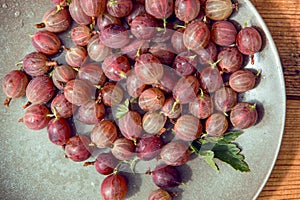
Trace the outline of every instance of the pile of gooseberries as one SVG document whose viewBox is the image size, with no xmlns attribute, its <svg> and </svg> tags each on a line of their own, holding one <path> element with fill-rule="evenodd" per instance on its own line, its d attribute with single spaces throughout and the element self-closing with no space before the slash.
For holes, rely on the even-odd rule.
<svg viewBox="0 0 300 200">
<path fill-rule="evenodd" d="M 36 51 L 27 54 L 21 63 L 22 68 L 18 70 L 14 69 L 5 76 L 2 85 L 7 98 L 3 104 L 8 107 L 11 100 L 25 95 L 28 101 L 24 106 L 25 111 L 23 119 L 18 120 L 31 130 L 40 130 L 46 128 L 50 141 L 54 144 L 63 147 L 65 156 L 75 162 L 84 162 L 85 166 L 94 165 L 97 172 L 106 176 L 100 187 L 101 198 L 105 200 L 118 200 L 126 198 L 129 181 L 119 171 L 121 165 L 130 165 L 134 171 L 133 160 L 148 161 L 158 159 L 158 164 L 151 170 L 144 173 L 151 175 L 154 184 L 159 188 L 149 194 L 148 200 L 171 200 L 175 194 L 167 191 L 171 188 L 178 187 L 183 183 L 178 167 L 189 162 L 192 151 L 189 146 L 193 141 L 203 137 L 220 137 L 233 128 L 246 129 L 256 125 L 258 116 L 256 105 L 248 102 L 238 102 L 238 95 L 253 89 L 256 85 L 258 76 L 244 67 L 247 63 L 247 56 L 254 65 L 254 54 L 262 50 L 262 38 L 259 31 L 254 27 L 239 28 L 230 19 L 231 14 L 238 11 L 238 4 L 228 0 L 69 0 L 53 0 L 54 6 L 45 13 L 41 22 L 34 26 L 41 29 L 32 36 L 32 44 Z M 79 123 L 94 126 L 88 133 L 77 132 L 69 123 L 73 120 Z M 60 33 L 69 31 L 71 42 L 65 42 L 66 38 L 62 38 Z M 60 63 L 54 59 L 61 55 L 65 56 L 65 62 Z M 91 162 L 87 161 L 92 155 L 96 159 Z"/>
</svg>

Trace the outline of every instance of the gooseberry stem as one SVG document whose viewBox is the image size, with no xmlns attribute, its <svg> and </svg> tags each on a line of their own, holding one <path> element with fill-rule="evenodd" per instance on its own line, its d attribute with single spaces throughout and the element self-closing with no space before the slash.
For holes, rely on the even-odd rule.
<svg viewBox="0 0 300 200">
<path fill-rule="evenodd" d="M 119 167 L 120 167 L 123 162 L 124 161 L 120 161 L 114 169 L 113 172 L 113 174 L 117 174 L 118 172 Z"/>
<path fill-rule="evenodd" d="M 25 105 L 22 106 L 23 110 L 24 109 L 30 106 L 32 103 L 28 101 Z"/>
<path fill-rule="evenodd" d="M 172 112 L 176 111 L 175 110 L 175 107 L 179 104 L 179 100 L 177 98 L 172 107 L 171 113 Z"/>
<path fill-rule="evenodd" d="M 163 20 L 164 34 L 166 34 L 166 29 L 167 21 L 165 17 L 164 16 Z"/>
<path fill-rule="evenodd" d="M 9 105 L 12 99 L 11 97 L 7 97 L 4 102 L 3 105 L 7 107 L 9 107 Z"/>
<path fill-rule="evenodd" d="M 204 95 L 204 93 L 202 89 L 203 88 L 199 88 L 200 92 L 199 98 L 203 99 Z"/>
<path fill-rule="evenodd" d="M 125 72 L 121 71 L 120 72 L 119 74 L 121 78 L 122 77 L 124 79 L 128 78 L 127 77 Z"/>
<path fill-rule="evenodd" d="M 255 110 L 257 105 L 255 102 L 250 108 L 251 111 Z"/>
<path fill-rule="evenodd" d="M 69 52 L 67 51 L 72 51 L 70 49 L 63 45 L 62 47 L 65 51 Z"/>
<path fill-rule="evenodd" d="M 137 162 L 139 159 L 138 157 L 134 157 L 132 161 L 130 163 L 130 168 L 133 174 L 135 174 L 135 166 Z"/>
<path fill-rule="evenodd" d="M 174 27 L 174 29 L 179 28 L 181 28 L 186 29 L 186 26 L 184 25 L 175 24 Z"/>
<path fill-rule="evenodd" d="M 254 55 L 250 55 L 251 64 L 254 65 Z"/>
<path fill-rule="evenodd" d="M 198 56 L 196 55 L 192 55 L 194 56 L 189 56 L 189 59 L 193 60 Z"/>
<path fill-rule="evenodd" d="M 259 69 L 256 75 L 256 77 L 259 77 L 260 76 L 262 71 L 260 70 Z"/>
<path fill-rule="evenodd" d="M 46 64 L 46 66 L 52 67 L 57 66 L 57 61 L 47 61 Z"/>
<path fill-rule="evenodd" d="M 210 65 L 213 70 L 222 59 L 220 59 L 215 62 L 214 63 L 210 62 L 207 64 L 211 64 Z"/>
<path fill-rule="evenodd" d="M 83 166 L 85 167 L 94 165 L 95 163 L 95 161 L 91 162 L 84 162 Z"/>
<path fill-rule="evenodd" d="M 45 23 L 41 22 L 43 23 L 36 24 L 34 25 L 36 29 L 37 27 L 38 29 L 41 28 L 45 28 Z"/>
</svg>

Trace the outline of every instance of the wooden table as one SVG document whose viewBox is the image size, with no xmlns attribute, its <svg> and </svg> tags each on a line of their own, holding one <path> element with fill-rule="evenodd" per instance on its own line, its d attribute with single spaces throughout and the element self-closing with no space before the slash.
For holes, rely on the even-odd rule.
<svg viewBox="0 0 300 200">
<path fill-rule="evenodd" d="M 287 111 L 285 131 L 279 156 L 273 171 L 268 181 L 258 199 L 300 199 L 300 125 L 300 0 L 251 0 L 266 23 L 270 31 L 277 46 L 283 67 L 284 74 L 285 78 L 287 99 Z"/>
</svg>

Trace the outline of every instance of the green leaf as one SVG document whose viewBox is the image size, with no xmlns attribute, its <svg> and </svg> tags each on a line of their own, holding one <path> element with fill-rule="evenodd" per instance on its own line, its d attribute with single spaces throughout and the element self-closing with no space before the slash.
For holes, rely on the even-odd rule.
<svg viewBox="0 0 300 200">
<path fill-rule="evenodd" d="M 203 144 L 212 143 L 216 143 L 223 139 L 223 137 L 222 136 L 218 137 L 214 137 L 208 136 L 202 139 L 200 139 L 201 143 Z"/>
<path fill-rule="evenodd" d="M 222 139 L 217 143 L 222 144 L 230 143 L 236 140 L 242 133 L 243 132 L 229 132 L 223 135 L 223 139 Z"/>
<path fill-rule="evenodd" d="M 200 153 L 199 153 L 204 161 L 209 165 L 216 171 L 219 172 L 219 169 L 217 165 L 214 161 L 213 159 L 214 157 L 214 152 L 212 151 L 200 151 Z"/>
<path fill-rule="evenodd" d="M 129 99 L 126 99 L 124 103 L 124 105 L 128 108 L 130 103 Z"/>
<path fill-rule="evenodd" d="M 229 144 L 217 143 L 212 150 L 214 153 L 214 157 L 222 161 L 227 163 L 233 167 L 233 168 L 242 172 L 249 172 L 250 170 L 249 166 L 248 165 L 244 160 L 244 157 L 241 153 L 240 155 L 241 150 L 236 144 L 232 143 Z"/>
<path fill-rule="evenodd" d="M 192 151 L 201 156 L 209 165 L 215 169 L 220 170 L 212 158 L 216 158 L 231 165 L 233 168 L 242 172 L 249 172 L 250 170 L 248 164 L 244 161 L 245 157 L 241 154 L 241 150 L 237 144 L 233 143 L 243 132 L 229 132 L 219 137 L 211 137 L 204 135 L 201 139 L 195 140 L 191 143 L 190 147 Z"/>
<path fill-rule="evenodd" d="M 200 152 L 201 146 L 201 144 L 199 140 L 195 140 L 190 144 L 190 148 L 193 149 L 191 150 L 197 154 L 201 153 Z"/>
<path fill-rule="evenodd" d="M 128 111 L 129 113 L 129 99 L 126 99 L 123 105 L 122 103 L 120 106 L 118 106 L 116 114 L 117 119 L 119 119 L 123 117 Z"/>
</svg>

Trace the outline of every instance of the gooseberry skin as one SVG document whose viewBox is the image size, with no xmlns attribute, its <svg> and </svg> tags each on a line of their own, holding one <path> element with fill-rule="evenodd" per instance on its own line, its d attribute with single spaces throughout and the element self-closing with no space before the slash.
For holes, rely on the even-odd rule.
<svg viewBox="0 0 300 200">
<path fill-rule="evenodd" d="M 89 125 L 96 124 L 97 122 L 102 120 L 105 116 L 105 108 L 103 104 L 102 103 L 98 103 L 94 101 L 90 101 L 86 103 L 78 108 L 77 112 L 77 116 L 78 120 L 85 124 Z"/>
<path fill-rule="evenodd" d="M 205 5 L 205 4 L 207 0 L 200 0 L 200 5 Z"/>
<path fill-rule="evenodd" d="M 201 71 L 199 75 L 199 80 L 202 88 L 206 91 L 210 93 L 213 93 L 223 86 L 223 79 L 218 68 L 213 66 L 208 66 L 210 67 L 206 67 L 202 70 Z"/>
<path fill-rule="evenodd" d="M 157 88 L 150 88 L 144 91 L 143 91 L 139 98 L 138 104 L 141 109 L 147 112 L 150 111 L 155 111 L 161 109 L 165 101 L 165 96 L 163 92 Z"/>
<path fill-rule="evenodd" d="M 104 14 L 100 15 L 97 19 L 97 27 L 98 27 L 100 31 L 106 26 L 110 24 L 116 24 L 121 25 L 121 22 L 119 18 L 113 16 L 108 13 L 105 12 Z"/>
<path fill-rule="evenodd" d="M 251 127 L 255 125 L 256 122 L 258 117 L 258 113 L 256 108 L 256 104 L 253 105 L 249 103 L 245 102 L 239 102 L 231 111 L 230 116 L 230 120 L 233 126 L 240 129 L 246 129 Z"/>
<path fill-rule="evenodd" d="M 55 6 L 56 5 L 63 7 L 66 7 L 68 4 L 67 0 L 52 0 L 52 2 Z"/>
<path fill-rule="evenodd" d="M 177 55 L 173 63 L 172 68 L 173 68 L 182 76 L 187 76 L 192 74 L 196 71 L 197 65 L 197 55 L 194 55 L 189 52 L 182 52 Z"/>
<path fill-rule="evenodd" d="M 189 161 L 190 156 L 189 149 L 188 145 L 183 142 L 179 141 L 172 141 L 163 146 L 163 147 L 160 154 L 161 158 L 167 165 L 174 166 L 179 166 L 184 164 Z"/>
<path fill-rule="evenodd" d="M 86 15 L 81 6 L 80 0 L 72 0 L 69 6 L 69 11 L 72 18 L 76 23 L 83 25 L 87 25 L 92 23 L 92 18 L 90 16 Z"/>
<path fill-rule="evenodd" d="M 133 40 L 127 45 L 122 48 L 121 49 L 122 54 L 126 55 L 128 58 L 134 61 L 135 61 L 138 56 L 144 54 L 148 52 L 149 46 L 149 41 L 141 40 L 136 40 L 138 39 L 134 40 Z"/>
<path fill-rule="evenodd" d="M 52 118 L 48 124 L 47 129 L 47 131 L 49 140 L 54 144 L 60 146 L 65 145 L 68 140 L 71 136 L 71 130 L 70 126 L 67 121 L 63 118 L 53 118 L 53 120 Z"/>
<path fill-rule="evenodd" d="M 171 93 L 178 81 L 181 77 L 173 68 L 169 67 L 164 67 L 163 71 L 164 70 L 162 78 L 156 83 L 152 84 L 152 87 L 155 87 L 160 89 L 165 93 Z"/>
<path fill-rule="evenodd" d="M 93 93 L 93 88 L 91 84 L 88 81 L 79 79 L 76 79 L 69 81 L 64 88 L 64 94 L 66 99 L 73 104 L 77 105 L 78 106 L 84 105 L 86 103 L 91 100 Z"/>
<path fill-rule="evenodd" d="M 142 120 L 142 124 L 144 131 L 150 134 L 156 134 L 160 132 L 163 128 L 165 124 L 167 119 L 165 115 L 161 113 L 157 112 L 148 112 L 143 116 Z"/>
<path fill-rule="evenodd" d="M 172 196 L 166 191 L 161 189 L 157 189 L 157 190 L 152 191 L 149 195 L 147 200 L 172 200 Z"/>
<path fill-rule="evenodd" d="M 127 189 L 127 185 L 126 180 L 122 175 L 116 174 L 111 174 L 105 178 L 101 184 L 100 190 L 101 198 L 104 200 L 122 200 L 126 197 Z"/>
<path fill-rule="evenodd" d="M 208 44 L 210 40 L 210 31 L 205 23 L 201 21 L 197 20 L 187 25 L 187 26 L 183 34 L 183 40 L 184 44 L 187 48 L 187 49 L 195 51 L 202 50 L 200 49 L 205 48 Z"/>
<path fill-rule="evenodd" d="M 88 146 L 90 143 L 90 139 L 87 137 L 83 135 L 78 135 L 70 138 L 65 145 L 65 156 L 75 162 L 81 162 L 87 160 L 89 157 L 90 159 L 92 149 Z"/>
<path fill-rule="evenodd" d="M 113 173 L 114 169 L 117 165 L 118 164 L 118 160 L 110 153 L 100 153 L 97 157 L 95 161 L 94 166 L 97 172 L 103 175 L 108 175 Z"/>
<path fill-rule="evenodd" d="M 228 122 L 224 114 L 220 113 L 214 113 L 207 119 L 205 125 L 205 129 L 207 133 L 209 136 L 218 137 L 223 135 L 226 131 L 228 127 Z"/>
<path fill-rule="evenodd" d="M 127 74 L 126 84 L 126 88 L 128 93 L 130 96 L 135 98 L 139 97 L 146 87 L 146 85 L 141 81 L 137 75 L 136 76 L 135 70 L 130 70 Z"/>
<path fill-rule="evenodd" d="M 173 97 L 176 101 L 177 102 L 181 104 L 185 104 L 193 101 L 196 97 L 197 93 L 199 89 L 199 83 L 196 77 L 195 77 L 191 75 L 189 76 L 183 77 L 179 79 L 179 80 L 173 89 Z"/>
<path fill-rule="evenodd" d="M 32 36 L 32 44 L 33 46 L 38 52 L 43 53 L 47 55 L 52 55 L 58 53 L 61 44 L 60 40 L 57 35 L 56 35 L 53 33 L 46 30 L 42 30 L 37 32 Z"/>
<path fill-rule="evenodd" d="M 79 46 L 85 46 L 87 45 L 89 41 L 92 36 L 92 33 L 90 28 L 85 25 L 78 25 L 71 29 L 71 38 L 74 43 Z"/>
<path fill-rule="evenodd" d="M 56 116 L 60 118 L 68 118 L 72 116 L 76 110 L 77 108 L 77 106 L 71 103 L 66 99 L 64 94 L 59 94 L 52 100 L 50 108 L 51 106 L 51 109 L 52 113 L 56 113 Z"/>
<path fill-rule="evenodd" d="M 111 150 L 112 153 L 117 159 L 122 160 L 128 160 L 132 158 L 135 152 L 135 146 L 132 140 L 130 140 L 126 138 L 119 138 L 117 139 L 116 139 Z"/>
<path fill-rule="evenodd" d="M 112 53 L 112 49 L 104 45 L 101 41 L 99 37 L 99 34 L 95 34 L 89 41 L 88 46 L 87 44 L 87 49 L 89 57 L 93 60 L 97 62 L 99 62 L 103 61 L 106 57 Z"/>
<path fill-rule="evenodd" d="M 50 113 L 47 107 L 43 105 L 36 105 L 38 104 L 30 106 L 27 110 L 26 108 L 25 113 L 22 119 L 21 120 L 25 125 L 28 129 L 35 130 L 40 130 L 46 128 L 51 118 L 46 115 L 50 114 Z"/>
<path fill-rule="evenodd" d="M 187 114 L 180 117 L 179 117 L 175 124 L 174 129 L 175 135 L 182 140 L 187 141 L 192 141 L 200 137 L 202 133 L 202 125 L 198 118 L 194 117 L 193 115 Z"/>
<path fill-rule="evenodd" d="M 97 123 L 96 123 L 91 133 L 91 139 L 94 144 L 99 148 L 110 148 L 114 145 L 113 144 L 117 138 L 117 129 L 115 125 L 111 122 L 107 120 L 103 120 Z"/>
<path fill-rule="evenodd" d="M 218 64 L 219 69 L 223 72 L 228 73 L 232 73 L 240 69 L 243 63 L 243 57 L 241 52 L 235 47 L 229 47 L 222 49 L 218 54 L 218 60 L 220 60 L 220 62 Z"/>
<path fill-rule="evenodd" d="M 190 113 L 199 119 L 205 119 L 209 117 L 213 112 L 213 102 L 210 96 L 206 94 L 200 95 L 199 94 L 199 98 L 197 98 L 192 102 L 189 103 L 189 109 Z"/>
<path fill-rule="evenodd" d="M 85 61 L 87 57 L 87 52 L 85 48 L 81 46 L 76 46 L 78 45 L 74 46 L 69 49 L 67 49 L 67 52 L 65 56 L 65 59 L 68 65 L 69 65 L 76 68 L 80 68 Z"/>
<path fill-rule="evenodd" d="M 26 89 L 26 96 L 29 102 L 33 103 L 34 104 L 44 104 L 50 101 L 50 100 L 54 95 L 56 91 L 56 89 L 52 81 L 49 77 L 45 76 L 36 76 L 38 77 L 34 77 L 29 83 Z"/>
<path fill-rule="evenodd" d="M 173 106 L 175 102 L 174 98 L 172 97 L 168 97 L 170 98 L 167 98 L 161 110 L 162 113 L 170 119 L 175 119 L 179 117 L 181 115 L 182 111 L 182 106 L 181 104 L 177 104 L 173 109 Z"/>
<path fill-rule="evenodd" d="M 184 44 L 183 39 L 183 34 L 185 29 L 181 28 L 179 29 L 177 29 L 173 34 L 171 38 L 171 43 L 173 47 L 173 48 L 178 54 L 182 52 L 186 52 L 188 50 Z"/>
<path fill-rule="evenodd" d="M 157 31 L 156 29 L 157 25 L 156 19 L 150 15 L 148 14 L 143 14 L 135 17 L 132 21 L 130 25 L 130 29 L 132 34 L 139 40 L 149 40 L 155 36 Z"/>
<path fill-rule="evenodd" d="M 156 82 L 162 78 L 163 74 L 163 67 L 160 61 L 155 57 L 151 54 L 147 53 L 148 54 L 143 54 L 136 59 L 136 62 L 134 68 L 136 74 L 141 81 L 146 84 L 152 84 Z"/>
<path fill-rule="evenodd" d="M 71 20 L 70 15 L 68 9 L 63 9 L 57 10 L 57 7 L 53 7 L 55 8 L 50 8 L 44 15 L 42 21 L 42 23 L 34 25 L 37 27 L 35 28 L 44 28 L 44 26 L 46 30 L 51 32 L 56 33 L 62 32 L 68 29 L 71 23 Z"/>
<path fill-rule="evenodd" d="M 160 154 L 163 143 L 159 136 L 145 134 L 140 138 L 137 141 L 136 145 L 136 149 L 137 157 L 141 159 L 142 160 L 147 161 L 151 160 L 155 158 Z"/>
<path fill-rule="evenodd" d="M 239 93 L 242 93 L 250 90 L 255 87 L 256 78 L 254 74 L 250 71 L 245 69 L 241 70 L 239 70 L 230 75 L 229 82 L 229 86 L 235 91 Z"/>
<path fill-rule="evenodd" d="M 174 31 L 173 29 L 173 25 L 170 23 L 168 23 L 165 25 L 166 22 L 162 21 L 157 21 L 158 23 L 156 34 L 151 40 L 151 42 L 156 43 L 160 43 L 167 42 L 171 37 Z"/>
<path fill-rule="evenodd" d="M 28 84 L 28 78 L 25 73 L 24 73 L 20 70 L 12 70 L 5 76 L 2 83 L 2 87 L 4 92 L 7 97 L 5 101 L 4 100 L 4 105 L 8 107 L 10 102 L 12 98 L 19 98 L 25 95 L 26 91 L 26 88 Z"/>
<path fill-rule="evenodd" d="M 117 54 L 111 54 L 105 58 L 102 64 L 102 68 L 105 75 L 110 79 L 114 81 L 119 81 L 126 77 L 126 73 L 131 69 L 130 66 L 130 64 L 128 60 L 125 56 Z"/>
<path fill-rule="evenodd" d="M 190 1 L 184 0 L 176 0 L 175 3 L 175 14 L 178 19 L 187 23 L 191 21 L 197 17 L 200 11 L 200 1 L 198 0 L 188 0 Z"/>
<path fill-rule="evenodd" d="M 49 61 L 49 60 L 46 55 L 43 54 L 38 52 L 33 52 L 28 54 L 24 57 L 23 62 L 22 64 L 23 68 L 23 69 L 26 73 L 27 74 L 31 76 L 40 76 L 45 74 L 49 71 L 50 67 L 56 66 L 58 62 L 54 61 Z"/>
<path fill-rule="evenodd" d="M 82 9 L 85 14 L 91 17 L 97 17 L 104 13 L 105 11 L 106 5 L 106 1 L 104 0 L 81 0 L 80 3 Z"/>
<path fill-rule="evenodd" d="M 128 111 L 124 116 L 119 119 L 119 128 L 121 132 L 124 137 L 130 140 L 135 140 L 140 137 L 140 136 L 142 133 L 142 121 L 141 117 L 139 113 L 135 111 Z"/>
<path fill-rule="evenodd" d="M 262 39 L 260 34 L 255 27 L 246 27 L 239 32 L 236 38 L 237 47 L 242 54 L 247 55 L 253 56 L 256 52 L 260 51 L 260 50 L 262 46 Z"/>
<path fill-rule="evenodd" d="M 215 92 L 213 99 L 216 110 L 217 110 L 224 113 L 230 111 L 237 103 L 237 94 L 234 90 L 229 87 L 223 87 L 221 88 Z"/>
<path fill-rule="evenodd" d="M 68 82 L 75 79 L 77 75 L 77 73 L 71 66 L 67 65 L 61 65 L 59 66 L 55 66 L 53 71 L 52 72 L 52 79 L 54 84 L 59 90 L 63 90 L 67 82 Z"/>
<path fill-rule="evenodd" d="M 125 17 L 125 20 L 129 26 L 131 26 L 131 22 L 132 22 L 134 18 L 140 15 L 146 14 L 145 6 L 144 3 L 135 2 L 133 5 L 132 12 L 128 15 Z"/>
<path fill-rule="evenodd" d="M 163 189 L 173 188 L 179 186 L 181 183 L 182 185 L 182 179 L 180 174 L 178 170 L 173 166 L 163 165 L 158 165 L 151 173 L 153 182 L 159 187 Z"/>
<path fill-rule="evenodd" d="M 207 0 L 205 6 L 205 13 L 208 18 L 218 21 L 219 20 L 223 20 L 227 18 L 231 15 L 233 10 L 235 7 L 236 6 L 232 4 L 231 0 Z"/>
<path fill-rule="evenodd" d="M 114 106 L 118 105 L 122 101 L 124 94 L 122 88 L 117 85 L 116 84 L 116 83 L 111 82 L 107 82 L 101 89 L 101 101 L 105 104 L 103 105 L 110 106 Z"/>
<path fill-rule="evenodd" d="M 102 67 L 95 63 L 88 63 L 90 64 L 86 64 L 81 67 L 78 72 L 78 77 L 79 79 L 89 81 L 92 85 L 101 86 L 106 82 L 107 78 L 104 73 L 102 69 Z"/>
<path fill-rule="evenodd" d="M 153 16 L 158 19 L 164 19 L 164 20 L 171 16 L 173 12 L 174 8 L 174 4 L 173 0 L 167 0 L 159 1 L 159 2 L 156 0 L 145 0 L 145 8 L 147 13 Z"/>
<path fill-rule="evenodd" d="M 168 66 L 172 65 L 173 61 L 175 57 L 175 54 L 173 48 L 167 43 L 155 43 L 150 47 L 149 52 L 158 59 L 164 65 L 168 65 Z"/>
<path fill-rule="evenodd" d="M 199 64 L 203 66 L 200 67 L 207 67 L 209 66 L 216 61 L 218 53 L 218 51 L 216 45 L 212 42 L 210 41 L 206 47 L 198 50 L 199 51 L 196 51 Z M 202 70 L 200 69 L 202 68 L 198 67 L 198 71 Z"/>
<path fill-rule="evenodd" d="M 129 95 L 132 97 L 136 98 L 140 96 L 146 87 L 146 86 L 138 77 L 135 72 L 135 70 L 130 70 L 127 74 L 126 84 L 126 88 Z"/>
<path fill-rule="evenodd" d="M 130 14 L 133 8 L 133 4 L 132 0 L 108 0 L 106 6 L 107 12 L 111 15 L 115 17 L 121 18 L 126 16 Z"/>
<path fill-rule="evenodd" d="M 99 35 L 101 42 L 106 46 L 115 49 L 121 48 L 127 45 L 130 41 L 129 34 L 127 30 L 123 25 L 113 24 L 108 24 L 110 25 L 106 25 L 101 31 L 100 36 Z"/>
<path fill-rule="evenodd" d="M 227 21 L 218 21 L 212 25 L 211 36 L 211 40 L 218 45 L 223 46 L 228 46 L 234 43 L 235 43 L 236 38 L 237 34 L 237 31 L 235 27 L 231 22 Z"/>
</svg>

